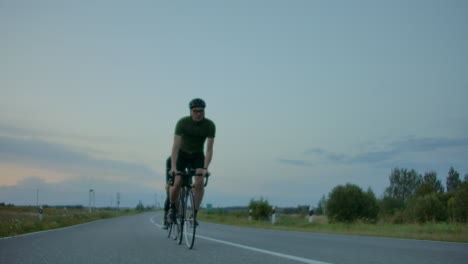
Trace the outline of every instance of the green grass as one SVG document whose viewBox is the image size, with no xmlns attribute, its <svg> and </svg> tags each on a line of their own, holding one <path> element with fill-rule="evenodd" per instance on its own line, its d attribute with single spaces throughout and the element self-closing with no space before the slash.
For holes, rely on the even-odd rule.
<svg viewBox="0 0 468 264">
<path fill-rule="evenodd" d="M 408 224 L 397 224 L 379 223 L 375 224 L 359 223 L 353 223 L 349 224 L 341 223 L 328 223 L 326 216 L 314 216 L 314 222 L 309 224 L 306 216 L 294 215 L 281 215 L 277 216 L 277 223 L 273 225 L 270 221 L 249 221 L 247 215 L 241 212 L 233 213 L 224 213 L 221 211 L 211 211 L 201 210 L 198 216 L 199 220 L 214 223 L 246 227 L 292 231 L 311 232 L 335 234 L 371 236 L 397 238 L 427 240 L 468 243 L 468 224 L 444 223 Z"/>
<path fill-rule="evenodd" d="M 40 231 L 64 227 L 80 224 L 93 221 L 115 217 L 136 214 L 140 211 L 128 210 L 115 211 L 107 210 L 95 210 L 91 213 L 86 209 L 67 209 L 66 214 L 63 209 L 53 208 L 44 208 L 42 220 L 40 220 L 37 207 L 12 207 L 2 206 L 0 209 L 0 237 L 5 237 L 14 236 L 27 233 Z"/>
</svg>

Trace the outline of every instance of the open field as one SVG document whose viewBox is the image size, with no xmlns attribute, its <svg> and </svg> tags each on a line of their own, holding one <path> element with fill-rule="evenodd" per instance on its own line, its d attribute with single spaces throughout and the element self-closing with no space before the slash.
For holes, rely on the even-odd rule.
<svg viewBox="0 0 468 264">
<path fill-rule="evenodd" d="M 63 208 L 44 208 L 42 220 L 39 219 L 38 208 L 36 207 L 20 207 L 0 206 L 0 237 L 5 237 L 46 230 L 64 227 L 108 218 L 134 214 L 139 213 L 139 211 L 129 210 L 113 211 L 115 210 L 103 210 L 97 209 L 90 213 L 87 209 L 68 209 L 64 210 Z"/>
<path fill-rule="evenodd" d="M 246 227 L 270 229 L 293 231 L 312 232 L 335 234 L 355 235 L 385 237 L 411 239 L 457 242 L 468 243 L 468 224 L 444 223 L 408 224 L 393 224 L 379 223 L 375 224 L 357 223 L 348 224 L 340 223 L 328 223 L 326 216 L 314 216 L 314 222 L 309 224 L 307 216 L 293 215 L 277 215 L 277 223 L 273 225 L 270 221 L 249 221 L 247 215 L 240 213 L 224 213 L 220 211 L 210 211 L 202 210 L 199 214 L 199 220 L 215 223 Z"/>
</svg>

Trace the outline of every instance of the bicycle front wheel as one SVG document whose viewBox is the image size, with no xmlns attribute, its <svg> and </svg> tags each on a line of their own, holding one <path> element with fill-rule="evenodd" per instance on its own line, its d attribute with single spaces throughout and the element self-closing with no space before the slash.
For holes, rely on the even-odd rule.
<svg viewBox="0 0 468 264">
<path fill-rule="evenodd" d="M 179 203 L 177 207 L 177 214 L 178 238 L 177 238 L 179 246 L 181 243 L 182 245 L 184 229 L 184 224 L 185 214 L 184 216 L 185 210 L 185 199 L 184 199 L 186 191 L 185 188 L 182 188 L 179 198 Z"/>
<path fill-rule="evenodd" d="M 194 197 L 192 189 L 191 189 L 186 193 L 185 198 L 185 210 L 184 227 L 185 225 L 184 235 L 186 244 L 189 249 L 192 249 L 194 245 L 196 230 L 197 224 L 196 226 L 195 211 Z"/>
<path fill-rule="evenodd" d="M 170 229 L 171 227 L 171 231 L 168 233 L 170 233 L 172 238 L 175 240 L 177 240 L 180 236 L 179 237 L 180 230 L 180 226 L 177 222 L 173 222 L 175 223 L 172 223 Z"/>
</svg>

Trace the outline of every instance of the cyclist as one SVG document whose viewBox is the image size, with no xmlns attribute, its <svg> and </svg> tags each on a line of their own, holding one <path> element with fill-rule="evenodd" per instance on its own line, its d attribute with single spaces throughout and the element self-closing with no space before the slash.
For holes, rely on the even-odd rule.
<svg viewBox="0 0 468 264">
<path fill-rule="evenodd" d="M 166 229 L 168 228 L 168 223 L 167 218 L 170 204 L 169 193 L 170 184 L 169 182 L 171 179 L 169 172 L 171 167 L 171 157 L 167 157 L 169 158 L 166 161 L 166 187 L 165 185 L 166 193 L 166 197 L 164 205 L 164 224 L 163 228 Z"/>
<path fill-rule="evenodd" d="M 174 183 L 170 190 L 170 196 L 169 221 L 176 222 L 176 213 L 175 206 L 181 187 L 181 176 L 177 174 L 189 166 L 196 170 L 195 174 L 200 174 L 203 176 L 195 176 L 195 185 L 194 200 L 195 206 L 195 220 L 204 194 L 204 178 L 208 173 L 208 168 L 211 162 L 213 155 L 213 148 L 216 129 L 214 122 L 204 117 L 206 104 L 201 98 L 195 98 L 189 102 L 190 115 L 182 118 L 177 122 L 171 156 L 171 167 L 169 174 L 174 177 Z M 207 141 L 206 150 L 206 157 L 203 148 Z"/>
</svg>

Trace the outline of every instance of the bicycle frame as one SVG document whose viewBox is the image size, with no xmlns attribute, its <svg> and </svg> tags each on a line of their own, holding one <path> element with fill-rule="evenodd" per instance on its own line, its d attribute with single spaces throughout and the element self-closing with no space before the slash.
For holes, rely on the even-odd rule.
<svg viewBox="0 0 468 264">
<path fill-rule="evenodd" d="M 176 222 L 171 222 L 168 231 L 168 238 L 172 235 L 173 239 L 178 241 L 178 244 L 182 244 L 183 238 L 185 238 L 186 245 L 190 249 L 192 249 L 194 245 L 196 229 L 195 204 L 194 194 L 193 191 L 195 186 L 192 182 L 192 176 L 203 176 L 199 174 L 195 174 L 195 170 L 191 169 L 187 169 L 183 172 L 177 174 L 181 176 L 181 188 L 178 199 L 176 203 Z M 205 182 L 204 186 L 207 187 L 209 173 L 208 175 L 205 176 Z M 175 230 L 171 229 L 175 228 Z"/>
</svg>

